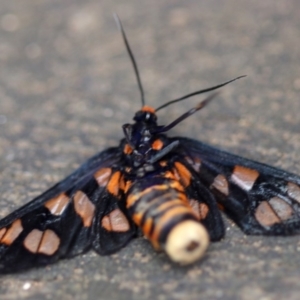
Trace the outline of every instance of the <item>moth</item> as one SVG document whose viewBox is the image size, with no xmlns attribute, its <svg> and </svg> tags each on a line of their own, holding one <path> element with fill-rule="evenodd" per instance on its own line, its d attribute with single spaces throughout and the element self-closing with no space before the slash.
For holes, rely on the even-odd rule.
<svg viewBox="0 0 300 300">
<path fill-rule="evenodd" d="M 180 264 L 191 264 L 203 256 L 210 242 L 219 241 L 224 235 L 225 231 L 220 209 L 247 234 L 258 235 L 292 235 L 300 232 L 300 177 L 291 173 L 220 150 L 199 141 L 184 137 L 167 137 L 166 132 L 202 108 L 214 98 L 216 94 L 211 95 L 168 125 L 158 125 L 156 113 L 165 107 L 193 96 L 218 89 L 242 76 L 219 85 L 192 93 L 166 103 L 155 109 L 145 105 L 143 88 L 136 63 L 121 23 L 117 17 L 117 22 L 134 68 L 142 100 L 142 108 L 134 115 L 133 124 L 123 124 L 124 137 L 118 146 L 104 150 L 90 159 L 69 176 L 33 200 L 0 221 L 0 273 L 10 273 L 53 263 L 60 259 L 72 257 L 92 249 L 101 255 L 112 254 L 124 247 L 133 238 L 137 236 L 139 231 L 149 240 L 155 249 L 165 251 L 171 260 Z"/>
</svg>

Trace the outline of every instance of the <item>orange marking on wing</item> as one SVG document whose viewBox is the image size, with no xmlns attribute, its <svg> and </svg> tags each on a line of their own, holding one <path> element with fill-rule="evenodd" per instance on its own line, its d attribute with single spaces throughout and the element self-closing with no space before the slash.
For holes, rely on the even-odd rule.
<svg viewBox="0 0 300 300">
<path fill-rule="evenodd" d="M 81 191 L 77 191 L 75 195 L 74 196 L 74 208 L 77 214 L 81 217 L 84 227 L 89 227 L 91 226 L 94 215 L 95 210 L 95 206 L 88 198 L 86 194 L 85 194 Z"/>
<path fill-rule="evenodd" d="M 100 187 L 105 187 L 107 184 L 112 172 L 111 168 L 103 168 L 99 170 L 94 174 L 95 181 L 96 180 Z"/>
<path fill-rule="evenodd" d="M 133 150 L 129 144 L 125 144 L 123 151 L 124 154 L 128 155 L 132 153 L 133 151 Z"/>
<path fill-rule="evenodd" d="M 191 207 L 193 211 L 197 217 L 198 220 L 200 220 L 199 202 L 198 201 L 194 199 L 190 199 L 189 202 Z"/>
<path fill-rule="evenodd" d="M 112 175 L 110 180 L 109 181 L 107 185 L 107 189 L 112 195 L 117 196 L 119 192 L 119 184 L 121 173 L 119 170 Z"/>
<path fill-rule="evenodd" d="M 120 209 L 116 209 L 112 211 L 102 219 L 101 225 L 108 231 L 121 232 L 125 232 L 129 230 L 130 228 L 129 222 L 128 221 L 126 217 Z"/>
<path fill-rule="evenodd" d="M 140 110 L 144 112 L 149 112 L 155 114 L 155 109 L 149 106 L 145 106 Z"/>
<path fill-rule="evenodd" d="M 280 219 L 279 218 L 274 211 L 271 206 L 267 201 L 262 201 L 257 208 L 255 213 L 255 217 L 260 224 L 264 226 L 270 226 L 275 224 L 276 223 L 280 223 Z"/>
<path fill-rule="evenodd" d="M 3 228 L 1 228 L 0 231 L 0 243 L 2 238 L 3 237 L 7 230 L 5 227 Z"/>
<path fill-rule="evenodd" d="M 60 244 L 60 240 L 59 238 L 53 230 L 47 229 L 44 233 L 40 244 L 38 249 L 38 253 L 44 254 L 47 255 L 53 255 L 58 249 Z"/>
<path fill-rule="evenodd" d="M 189 170 L 182 164 L 178 162 L 175 162 L 174 164 L 179 174 L 181 180 L 184 186 L 186 187 L 190 185 L 191 178 L 191 174 Z"/>
<path fill-rule="evenodd" d="M 110 219 L 108 215 L 107 215 L 103 217 L 101 221 L 101 225 L 104 229 L 108 231 L 112 231 L 112 227 Z"/>
<path fill-rule="evenodd" d="M 236 184 L 243 189 L 247 191 L 251 190 L 256 180 L 259 176 L 259 172 L 253 169 L 250 169 L 242 166 L 236 165 L 231 176 L 231 180 Z"/>
<path fill-rule="evenodd" d="M 24 247 L 29 251 L 33 253 L 37 253 L 43 234 L 43 232 L 37 229 L 33 229 L 26 237 L 23 242 Z"/>
<path fill-rule="evenodd" d="M 290 182 L 288 182 L 287 188 L 287 192 L 289 196 L 290 197 L 300 203 L 300 188 L 297 184 Z"/>
<path fill-rule="evenodd" d="M 199 172 L 200 170 L 201 164 L 201 160 L 198 158 L 191 159 L 190 157 L 186 156 L 185 158 L 186 162 L 190 164 L 196 172 Z"/>
<path fill-rule="evenodd" d="M 23 230 L 22 224 L 20 219 L 16 219 L 7 230 L 1 240 L 1 243 L 9 246 L 10 245 L 11 245 L 20 234 Z"/>
<path fill-rule="evenodd" d="M 69 202 L 70 198 L 64 193 L 61 194 L 51 199 L 44 204 L 45 207 L 54 215 L 60 215 L 63 213 L 67 206 Z"/>
<path fill-rule="evenodd" d="M 209 207 L 204 203 L 199 203 L 200 221 L 201 220 L 202 220 L 206 218 L 209 212 Z"/>
<path fill-rule="evenodd" d="M 270 199 L 269 202 L 275 212 L 279 217 L 280 219 L 284 221 L 288 219 L 293 215 L 294 211 L 290 205 L 283 200 L 278 197 L 274 197 Z"/>
<path fill-rule="evenodd" d="M 163 143 L 160 139 L 155 140 L 152 144 L 152 146 L 151 144 L 153 150 L 157 150 L 157 151 L 162 149 L 164 144 Z"/>
<path fill-rule="evenodd" d="M 224 195 L 227 196 L 229 195 L 229 185 L 227 180 L 225 176 L 221 174 L 220 174 L 214 178 L 214 181 L 211 186 L 212 189 L 212 187 L 216 189 Z"/>
<path fill-rule="evenodd" d="M 202 220 L 205 219 L 209 211 L 209 207 L 204 203 L 200 203 L 196 200 L 195 199 L 191 199 L 189 202 L 192 208 L 198 219 L 198 220 Z"/>
</svg>

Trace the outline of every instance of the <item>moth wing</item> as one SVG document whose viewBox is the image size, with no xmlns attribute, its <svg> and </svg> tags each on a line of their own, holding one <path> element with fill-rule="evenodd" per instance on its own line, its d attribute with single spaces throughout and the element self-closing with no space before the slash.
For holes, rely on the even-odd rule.
<svg viewBox="0 0 300 300">
<path fill-rule="evenodd" d="M 115 169 L 119 167 L 120 159 L 120 148 L 110 148 L 91 158 L 76 171 L 41 195 L 0 221 L 0 273 L 10 273 L 41 265 L 53 263 L 59 259 L 73 256 L 86 251 L 91 248 L 97 227 L 96 221 L 100 220 L 108 213 L 111 206 L 111 197 L 108 197 L 106 187 Z"/>
<path fill-rule="evenodd" d="M 179 156 L 175 156 L 174 160 L 170 160 L 168 168 L 170 168 L 177 178 L 185 188 L 185 193 L 189 199 L 189 203 L 199 221 L 204 225 L 208 232 L 210 237 L 210 241 L 217 241 L 221 239 L 224 235 L 225 231 L 224 225 L 222 217 L 218 208 L 216 199 L 212 191 L 200 180 L 198 172 L 194 168 L 188 161 L 189 160 Z"/>
<path fill-rule="evenodd" d="M 197 172 L 202 183 L 212 191 L 216 197 L 219 205 L 230 218 L 237 223 L 244 232 L 248 234 L 277 235 L 288 235 L 295 234 L 300 232 L 300 177 L 291 173 L 257 162 L 220 150 L 201 142 L 187 138 L 174 138 L 174 140 L 179 140 L 181 146 L 180 151 L 186 153 L 186 158 L 189 163 Z"/>
</svg>

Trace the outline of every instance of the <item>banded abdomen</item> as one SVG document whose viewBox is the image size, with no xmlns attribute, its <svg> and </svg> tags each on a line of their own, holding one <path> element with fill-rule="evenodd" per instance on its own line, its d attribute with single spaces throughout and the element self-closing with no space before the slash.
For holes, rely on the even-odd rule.
<svg viewBox="0 0 300 300">
<path fill-rule="evenodd" d="M 201 257 L 205 251 L 209 243 L 209 239 L 207 231 L 199 221 L 190 204 L 186 194 L 184 188 L 179 181 L 173 179 L 161 177 L 151 177 L 138 180 L 132 184 L 126 195 L 126 205 L 129 214 L 132 219 L 141 229 L 144 234 L 150 241 L 156 250 L 164 250 L 170 257 L 174 261 L 184 264 L 192 263 Z"/>
</svg>

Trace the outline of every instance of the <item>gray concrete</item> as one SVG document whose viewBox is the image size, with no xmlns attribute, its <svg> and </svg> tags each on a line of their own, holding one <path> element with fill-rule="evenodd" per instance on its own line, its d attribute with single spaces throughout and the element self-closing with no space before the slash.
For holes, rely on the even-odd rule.
<svg viewBox="0 0 300 300">
<path fill-rule="evenodd" d="M 215 102 L 173 130 L 172 134 L 194 137 L 239 154 L 274 165 L 300 174 L 299 94 L 300 86 L 300 4 L 297 0 L 274 1 L 270 0 L 156 1 L 95 1 L 22 0 L 18 1 L 0 1 L 0 209 L 1 217 L 25 203 L 65 176 L 90 156 L 110 145 L 116 145 L 122 136 L 121 125 L 130 120 L 133 114 L 140 106 L 139 95 L 132 69 L 111 13 L 116 11 L 122 19 L 138 62 L 145 88 L 148 103 L 154 106 L 200 88 L 214 85 L 239 75 L 248 74 L 247 78 L 226 87 Z M 115 255 L 103 258 L 91 253 L 44 268 L 0 278 L 0 299 L 223 299 L 227 300 L 238 299 L 299 299 L 300 285 L 300 237 L 275 238 L 247 237 L 233 224 L 227 221 L 227 234 L 224 240 L 211 246 L 205 258 L 192 266 L 183 268 L 172 264 L 164 254 L 155 253 L 146 240 L 140 238 Z M 198 102 L 202 97 L 195 98 L 167 109 L 159 114 L 162 123 L 168 122 Z"/>
</svg>

